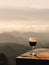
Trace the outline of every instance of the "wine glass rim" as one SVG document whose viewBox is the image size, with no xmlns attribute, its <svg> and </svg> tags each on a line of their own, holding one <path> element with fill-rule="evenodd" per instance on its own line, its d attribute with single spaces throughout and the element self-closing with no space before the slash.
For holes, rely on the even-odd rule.
<svg viewBox="0 0 49 65">
<path fill-rule="evenodd" d="M 31 37 L 30 36 L 29 41 L 37 41 L 37 38 L 33 38 Z"/>
</svg>

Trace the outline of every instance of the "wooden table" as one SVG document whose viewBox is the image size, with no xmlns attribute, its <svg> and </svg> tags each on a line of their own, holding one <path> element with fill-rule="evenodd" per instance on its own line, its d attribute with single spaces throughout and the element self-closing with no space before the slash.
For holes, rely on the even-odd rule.
<svg viewBox="0 0 49 65">
<path fill-rule="evenodd" d="M 39 52 L 35 55 L 28 54 L 32 51 L 32 50 L 23 54 L 19 55 L 21 56 L 16 57 L 16 65 L 44 65 L 42 64 L 47 65 L 49 65 L 49 53 L 49 49 L 47 49 Z M 47 53 L 48 55 L 46 55 Z"/>
</svg>

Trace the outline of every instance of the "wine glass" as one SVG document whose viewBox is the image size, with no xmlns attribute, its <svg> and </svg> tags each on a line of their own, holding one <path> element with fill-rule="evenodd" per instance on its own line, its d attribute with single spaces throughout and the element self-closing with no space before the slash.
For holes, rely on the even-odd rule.
<svg viewBox="0 0 49 65">
<path fill-rule="evenodd" d="M 29 44 L 32 48 L 33 51 L 36 47 L 37 42 L 37 38 L 29 38 Z M 31 52 L 31 54 L 36 54 L 32 52 Z"/>
</svg>

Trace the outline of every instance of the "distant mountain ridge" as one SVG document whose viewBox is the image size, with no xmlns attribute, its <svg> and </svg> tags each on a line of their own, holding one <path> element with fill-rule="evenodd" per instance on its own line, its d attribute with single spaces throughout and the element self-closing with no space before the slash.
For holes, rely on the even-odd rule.
<svg viewBox="0 0 49 65">
<path fill-rule="evenodd" d="M 34 37 L 38 39 L 38 44 L 39 46 L 42 45 L 44 46 L 45 45 L 43 44 L 48 45 L 49 48 L 49 33 L 40 33 L 28 32 L 18 32 L 14 31 L 12 32 L 5 32 L 1 34 L 0 35 L 0 43 L 16 43 L 24 45 L 29 45 L 29 39 L 28 41 L 29 37 Z M 40 43 L 40 44 L 39 45 L 39 43 Z"/>
</svg>

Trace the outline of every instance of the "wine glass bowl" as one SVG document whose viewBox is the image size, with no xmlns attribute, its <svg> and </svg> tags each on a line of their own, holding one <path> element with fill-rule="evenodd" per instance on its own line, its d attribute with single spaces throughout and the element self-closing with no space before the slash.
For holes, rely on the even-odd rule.
<svg viewBox="0 0 49 65">
<path fill-rule="evenodd" d="M 31 47 L 34 46 L 36 46 L 37 40 L 37 38 L 29 38 L 29 43 Z"/>
</svg>

